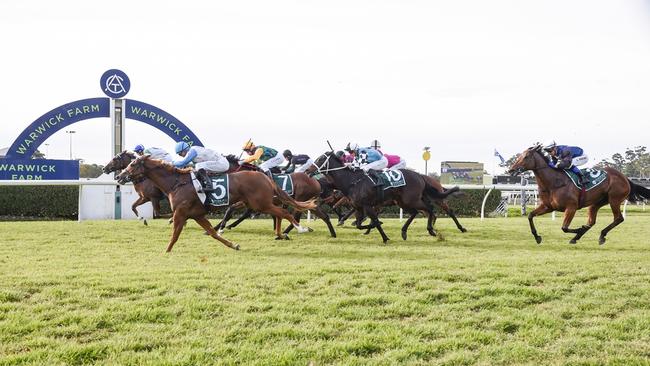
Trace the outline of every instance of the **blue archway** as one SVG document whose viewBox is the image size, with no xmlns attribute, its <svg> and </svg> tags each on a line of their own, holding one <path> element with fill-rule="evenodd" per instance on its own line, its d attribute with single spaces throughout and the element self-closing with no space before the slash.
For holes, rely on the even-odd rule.
<svg viewBox="0 0 650 366">
<path fill-rule="evenodd" d="M 6 154 L 7 159 L 30 159 L 41 144 L 56 132 L 78 122 L 89 119 L 105 117 L 110 117 L 110 97 L 83 99 L 62 105 L 46 113 L 37 119 L 24 130 L 12 144 Z M 199 138 L 184 124 L 172 115 L 157 107 L 140 101 L 125 99 L 125 117 L 145 123 L 163 132 L 175 141 L 185 140 L 191 145 L 204 146 Z"/>
</svg>

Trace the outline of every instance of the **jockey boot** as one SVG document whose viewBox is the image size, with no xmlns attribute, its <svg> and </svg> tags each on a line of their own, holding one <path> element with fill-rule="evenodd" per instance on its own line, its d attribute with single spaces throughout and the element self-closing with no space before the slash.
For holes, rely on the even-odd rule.
<svg viewBox="0 0 650 366">
<path fill-rule="evenodd" d="M 204 169 L 199 169 L 196 173 L 197 178 L 202 187 L 202 188 L 204 192 L 208 192 L 213 191 L 211 180 L 206 170 Z"/>
<path fill-rule="evenodd" d="M 580 170 L 580 174 L 578 174 L 579 179 L 579 183 L 581 187 L 582 188 L 586 188 L 586 187 L 588 183 L 588 179 Z"/>
</svg>

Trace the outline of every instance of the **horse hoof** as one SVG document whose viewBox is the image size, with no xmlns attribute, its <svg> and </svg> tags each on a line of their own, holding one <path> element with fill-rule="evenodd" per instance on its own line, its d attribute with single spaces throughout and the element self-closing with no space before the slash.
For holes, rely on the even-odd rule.
<svg viewBox="0 0 650 366">
<path fill-rule="evenodd" d="M 147 226 L 148 226 L 148 223 L 146 219 L 144 219 L 143 222 L 144 225 Z"/>
<path fill-rule="evenodd" d="M 220 235 L 222 235 L 224 232 L 224 230 L 222 229 L 220 229 L 216 232 Z"/>
<path fill-rule="evenodd" d="M 537 244 L 541 244 L 542 242 L 542 237 L 540 236 L 536 236 L 535 239 Z"/>
<path fill-rule="evenodd" d="M 314 230 L 310 227 L 306 228 L 308 229 L 308 232 L 313 232 Z"/>
<path fill-rule="evenodd" d="M 464 228 L 462 228 L 459 230 L 463 233 L 466 233 L 468 230 Z"/>
<path fill-rule="evenodd" d="M 240 249 L 240 245 L 236 245 L 234 246 L 234 250 L 235 250 L 239 251 Z"/>
<path fill-rule="evenodd" d="M 600 237 L 599 240 L 599 245 L 604 245 L 606 241 L 606 238 L 604 237 Z"/>
<path fill-rule="evenodd" d="M 286 233 L 284 236 L 284 240 L 290 240 L 290 238 Z"/>
<path fill-rule="evenodd" d="M 436 235 L 437 237 L 437 233 L 433 230 L 429 230 L 428 232 L 430 235 L 435 237 Z"/>
<path fill-rule="evenodd" d="M 344 224 L 344 222 L 340 221 L 337 223 L 337 226 L 343 226 Z"/>
<path fill-rule="evenodd" d="M 572 239 L 568 242 L 571 244 L 577 244 L 577 240 L 573 239 Z"/>
<path fill-rule="evenodd" d="M 277 240 L 284 240 L 284 238 L 280 236 L 278 236 L 274 239 Z"/>
<path fill-rule="evenodd" d="M 226 226 L 226 229 L 231 230 L 232 230 L 232 227 L 230 226 Z M 223 232 L 223 229 L 222 230 Z"/>
<path fill-rule="evenodd" d="M 407 240 L 407 233 L 406 231 L 402 231 L 401 236 L 403 240 Z"/>
<path fill-rule="evenodd" d="M 387 244 L 390 239 L 386 238 L 388 239 L 383 240 L 383 244 Z"/>
</svg>

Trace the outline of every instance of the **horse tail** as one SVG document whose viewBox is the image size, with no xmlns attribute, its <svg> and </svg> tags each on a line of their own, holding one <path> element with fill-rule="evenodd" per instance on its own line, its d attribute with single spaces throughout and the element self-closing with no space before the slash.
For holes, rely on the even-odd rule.
<svg viewBox="0 0 650 366">
<path fill-rule="evenodd" d="M 430 183 L 426 178 L 425 181 L 425 192 L 430 198 L 435 199 L 439 199 L 443 200 L 447 198 L 451 195 L 455 193 L 460 191 L 459 187 L 455 186 L 450 189 L 444 189 L 441 191 L 432 185 Z"/>
<path fill-rule="evenodd" d="M 650 199 L 650 189 L 648 189 L 640 185 L 634 183 L 630 180 L 628 178 L 628 181 L 630 185 L 630 192 L 628 198 L 629 202 L 637 202 L 642 201 L 646 199 Z"/>
<path fill-rule="evenodd" d="M 275 194 L 282 203 L 293 207 L 299 211 L 304 211 L 316 208 L 316 200 L 317 199 L 313 198 L 307 201 L 298 201 L 291 197 L 273 182 L 274 190 Z"/>
</svg>

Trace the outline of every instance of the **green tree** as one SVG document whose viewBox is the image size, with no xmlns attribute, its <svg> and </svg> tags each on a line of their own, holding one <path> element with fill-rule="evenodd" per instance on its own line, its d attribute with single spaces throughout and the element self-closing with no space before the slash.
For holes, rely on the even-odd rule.
<svg viewBox="0 0 650 366">
<path fill-rule="evenodd" d="M 80 177 L 83 178 L 96 178 L 103 174 L 103 170 L 102 172 L 103 167 L 102 165 L 92 164 L 80 164 Z"/>
<path fill-rule="evenodd" d="M 627 148 L 623 154 L 619 153 L 612 155 L 611 159 L 604 159 L 594 167 L 601 168 L 610 167 L 619 170 L 624 174 L 631 177 L 650 177 L 650 154 L 645 146 L 638 146 L 634 148 Z"/>
<path fill-rule="evenodd" d="M 516 154 L 512 156 L 503 163 L 500 163 L 499 166 L 507 169 L 511 169 L 510 168 L 517 160 L 521 154 L 519 153 Z"/>
</svg>

